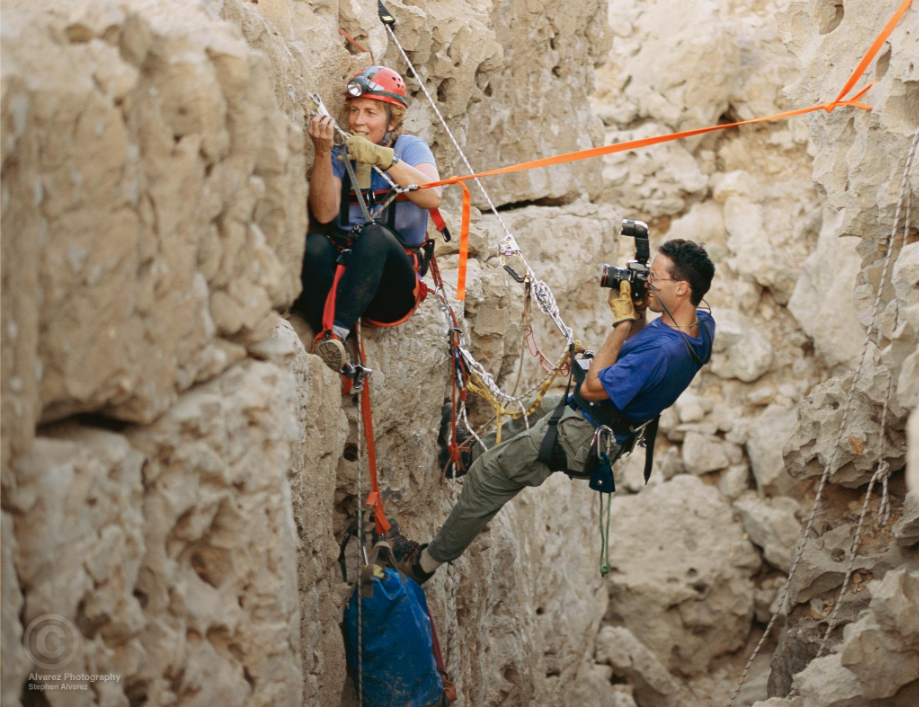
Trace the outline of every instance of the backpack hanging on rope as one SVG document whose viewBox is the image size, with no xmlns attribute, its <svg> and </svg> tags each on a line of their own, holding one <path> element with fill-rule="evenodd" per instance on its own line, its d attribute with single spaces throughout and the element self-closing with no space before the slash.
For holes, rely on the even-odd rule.
<svg viewBox="0 0 919 707">
<path fill-rule="evenodd" d="M 380 541 L 374 547 L 344 610 L 344 632 L 348 666 L 355 680 L 362 676 L 361 690 L 365 704 L 374 707 L 442 707 L 456 700 L 456 688 L 447 678 L 436 632 L 422 587 L 393 568 L 395 563 L 390 545 Z M 343 578 L 347 581 L 344 560 L 345 547 L 353 534 L 349 531 L 342 544 L 339 560 L 342 567 Z M 362 639 L 358 650 L 358 601 L 360 605 Z"/>
</svg>

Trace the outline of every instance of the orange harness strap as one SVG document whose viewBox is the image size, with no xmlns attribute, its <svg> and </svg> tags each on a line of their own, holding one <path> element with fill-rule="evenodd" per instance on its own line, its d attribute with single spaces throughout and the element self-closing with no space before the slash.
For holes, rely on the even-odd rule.
<svg viewBox="0 0 919 707">
<path fill-rule="evenodd" d="M 457 300 L 465 299 L 466 266 L 468 257 L 469 217 L 471 202 L 470 194 L 464 182 L 473 179 L 568 163 L 601 156 L 623 152 L 739 126 L 786 119 L 821 110 L 831 113 L 837 106 L 852 107 L 870 111 L 871 107 L 858 101 L 876 82 L 872 82 L 850 99 L 843 100 L 875 57 L 910 5 L 913 0 L 905 0 L 875 40 L 852 74 L 835 100 L 809 107 L 758 118 L 722 125 L 712 126 L 583 150 L 530 161 L 466 176 L 456 176 L 443 180 L 419 185 L 419 189 L 458 184 L 464 189 L 459 264 L 458 269 Z"/>
<path fill-rule="evenodd" d="M 387 519 L 378 482 L 376 454 L 371 405 L 371 396 L 370 392 L 371 382 L 369 377 L 365 380 L 361 394 L 361 412 L 366 440 L 368 463 L 370 473 L 371 487 L 366 503 L 373 508 L 376 533 L 381 535 L 389 530 L 391 526 Z M 358 339 L 359 353 L 363 365 L 365 358 L 362 330 Z"/>
</svg>

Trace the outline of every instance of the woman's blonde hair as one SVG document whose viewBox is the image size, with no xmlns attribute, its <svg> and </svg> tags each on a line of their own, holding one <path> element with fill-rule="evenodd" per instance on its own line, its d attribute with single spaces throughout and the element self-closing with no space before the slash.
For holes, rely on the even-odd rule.
<svg viewBox="0 0 919 707">
<path fill-rule="evenodd" d="M 388 105 L 390 112 L 390 122 L 393 126 L 392 130 L 389 131 L 394 141 L 403 132 L 404 122 L 406 111 L 405 107 L 393 105 Z"/>
</svg>

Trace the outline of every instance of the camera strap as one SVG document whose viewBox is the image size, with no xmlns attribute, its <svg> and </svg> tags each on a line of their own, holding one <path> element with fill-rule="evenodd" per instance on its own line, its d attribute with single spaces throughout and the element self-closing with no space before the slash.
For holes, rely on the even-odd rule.
<svg viewBox="0 0 919 707">
<path fill-rule="evenodd" d="M 708 335 L 709 346 L 704 359 L 700 358 L 691 345 L 689 335 L 678 329 L 679 333 L 681 334 L 689 356 L 692 361 L 700 368 L 710 362 L 713 349 L 713 336 L 709 324 L 704 320 L 699 319 L 700 332 L 700 336 L 704 330 Z M 704 342 L 705 337 L 702 336 Z"/>
</svg>

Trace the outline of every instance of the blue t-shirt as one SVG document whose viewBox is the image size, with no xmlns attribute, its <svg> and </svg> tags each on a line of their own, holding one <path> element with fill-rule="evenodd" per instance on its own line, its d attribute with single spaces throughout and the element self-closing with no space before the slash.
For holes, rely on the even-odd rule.
<svg viewBox="0 0 919 707">
<path fill-rule="evenodd" d="M 409 201 L 402 201 L 393 204 L 388 208 L 395 208 L 395 230 L 406 246 L 421 246 L 425 240 L 428 220 L 428 211 Z M 403 134 L 398 137 L 394 146 L 395 156 L 412 166 L 426 163 L 436 164 L 433 154 L 428 145 L 420 137 Z M 349 222 L 345 227 L 339 216 L 332 222 L 341 231 L 347 233 L 353 225 L 365 222 L 358 204 L 354 203 L 349 207 Z M 344 162 L 338 160 L 338 155 L 342 153 L 342 148 L 334 147 L 331 154 L 333 174 L 340 180 L 345 180 L 346 168 Z M 388 191 L 390 186 L 374 169 L 371 179 L 371 187 L 373 191 Z M 386 226 L 386 215 L 384 211 L 381 223 Z"/>
<path fill-rule="evenodd" d="M 623 344 L 616 363 L 600 371 L 599 378 L 612 403 L 633 423 L 640 424 L 656 417 L 665 409 L 671 406 L 688 386 L 700 368 L 690 357 L 686 347 L 687 340 L 700 360 L 705 360 L 713 343 L 716 323 L 708 312 L 698 311 L 700 337 L 685 337 L 679 330 L 664 324 L 661 318 L 655 319 Z"/>
</svg>

